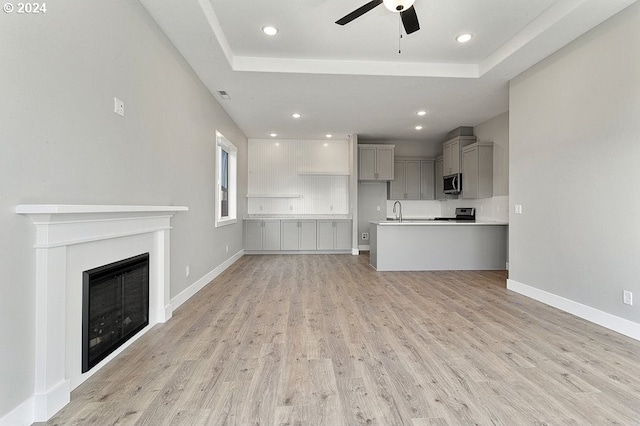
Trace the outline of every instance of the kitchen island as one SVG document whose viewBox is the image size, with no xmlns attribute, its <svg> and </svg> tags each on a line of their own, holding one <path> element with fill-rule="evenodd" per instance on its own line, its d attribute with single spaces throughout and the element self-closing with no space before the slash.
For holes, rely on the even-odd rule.
<svg viewBox="0 0 640 426">
<path fill-rule="evenodd" d="M 370 264 L 378 271 L 416 271 L 439 270 L 501 270 L 506 269 L 507 256 L 508 224 L 504 222 L 488 221 L 446 221 L 424 220 L 406 220 L 402 222 L 395 220 L 370 222 Z"/>
</svg>

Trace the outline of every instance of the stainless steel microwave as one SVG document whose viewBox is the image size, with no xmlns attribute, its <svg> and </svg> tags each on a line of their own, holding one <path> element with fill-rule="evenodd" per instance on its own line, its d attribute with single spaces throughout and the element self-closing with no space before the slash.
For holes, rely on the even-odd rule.
<svg viewBox="0 0 640 426">
<path fill-rule="evenodd" d="M 444 194 L 459 194 L 461 191 L 461 184 L 462 178 L 460 173 L 451 175 L 444 176 Z"/>
</svg>

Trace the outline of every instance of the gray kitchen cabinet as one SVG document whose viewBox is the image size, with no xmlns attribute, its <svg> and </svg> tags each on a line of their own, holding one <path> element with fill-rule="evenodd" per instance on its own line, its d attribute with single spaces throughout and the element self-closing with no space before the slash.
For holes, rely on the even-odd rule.
<svg viewBox="0 0 640 426">
<path fill-rule="evenodd" d="M 446 200 L 446 195 L 444 192 L 444 185 L 443 176 L 444 178 L 443 169 L 443 156 L 441 156 L 436 158 L 434 166 L 435 184 L 435 200 Z"/>
<path fill-rule="evenodd" d="M 358 145 L 358 158 L 359 180 L 373 180 L 388 181 L 394 179 L 394 145 L 383 145 L 365 144 L 363 145 Z"/>
<path fill-rule="evenodd" d="M 432 200 L 436 197 L 434 196 L 435 192 L 434 181 L 435 172 L 434 174 L 435 163 L 433 159 L 426 160 L 420 160 L 420 184 L 419 186 L 420 194 L 419 198 L 425 200 Z"/>
<path fill-rule="evenodd" d="M 461 149 L 466 146 L 475 142 L 477 137 L 473 136 L 457 136 L 443 143 L 443 176 L 447 176 L 453 174 L 457 174 L 461 172 Z"/>
<path fill-rule="evenodd" d="M 394 161 L 394 180 L 389 183 L 389 200 L 408 200 L 433 199 L 433 184 L 434 180 L 433 169 L 433 160 L 429 159 L 413 158 L 401 158 Z"/>
<path fill-rule="evenodd" d="M 489 198 L 493 196 L 493 142 L 484 142 L 468 145 L 462 149 L 462 199 L 472 199 Z"/>
<path fill-rule="evenodd" d="M 317 250 L 351 250 L 351 220 L 317 220 Z"/>
<path fill-rule="evenodd" d="M 263 251 L 261 250 L 278 251 L 281 249 L 281 236 L 280 229 L 281 225 L 279 220 L 245 220 L 245 249 L 252 251 Z"/>
<path fill-rule="evenodd" d="M 316 250 L 316 240 L 317 236 L 316 231 L 316 220 L 281 220 L 281 250 Z"/>
</svg>

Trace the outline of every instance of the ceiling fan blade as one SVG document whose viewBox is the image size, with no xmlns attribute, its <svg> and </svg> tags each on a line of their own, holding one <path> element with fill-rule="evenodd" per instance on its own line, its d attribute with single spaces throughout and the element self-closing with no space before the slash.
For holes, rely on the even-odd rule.
<svg viewBox="0 0 640 426">
<path fill-rule="evenodd" d="M 379 5 L 383 3 L 383 0 L 373 0 L 350 13 L 335 22 L 337 23 L 335 24 L 344 25 L 359 17 Z"/>
<path fill-rule="evenodd" d="M 410 34 L 420 29 L 420 28 L 416 12 L 413 5 L 410 8 L 400 12 L 401 17 L 403 25 L 407 34 Z"/>
</svg>

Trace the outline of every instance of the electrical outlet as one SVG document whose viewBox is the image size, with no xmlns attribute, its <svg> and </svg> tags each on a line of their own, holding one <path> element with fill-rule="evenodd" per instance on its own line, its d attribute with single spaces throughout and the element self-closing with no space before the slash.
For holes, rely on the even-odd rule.
<svg viewBox="0 0 640 426">
<path fill-rule="evenodd" d="M 364 240 L 368 240 L 369 238 L 369 233 L 362 233 L 362 238 L 360 239 Z"/>
<path fill-rule="evenodd" d="M 522 214 L 522 205 L 518 204 L 516 204 L 515 207 L 515 213 L 518 214 Z"/>
<path fill-rule="evenodd" d="M 378 212 L 381 211 L 381 207 L 378 205 L 376 208 Z"/>
<path fill-rule="evenodd" d="M 190 266 L 186 266 L 185 271 L 185 276 L 188 277 L 189 277 L 190 273 Z"/>
<path fill-rule="evenodd" d="M 116 97 L 114 97 L 114 112 L 119 115 L 122 116 L 124 116 L 124 102 Z"/>
<path fill-rule="evenodd" d="M 632 292 L 630 291 L 624 290 L 623 293 L 623 303 L 628 305 L 632 305 L 633 303 L 632 296 Z"/>
</svg>

